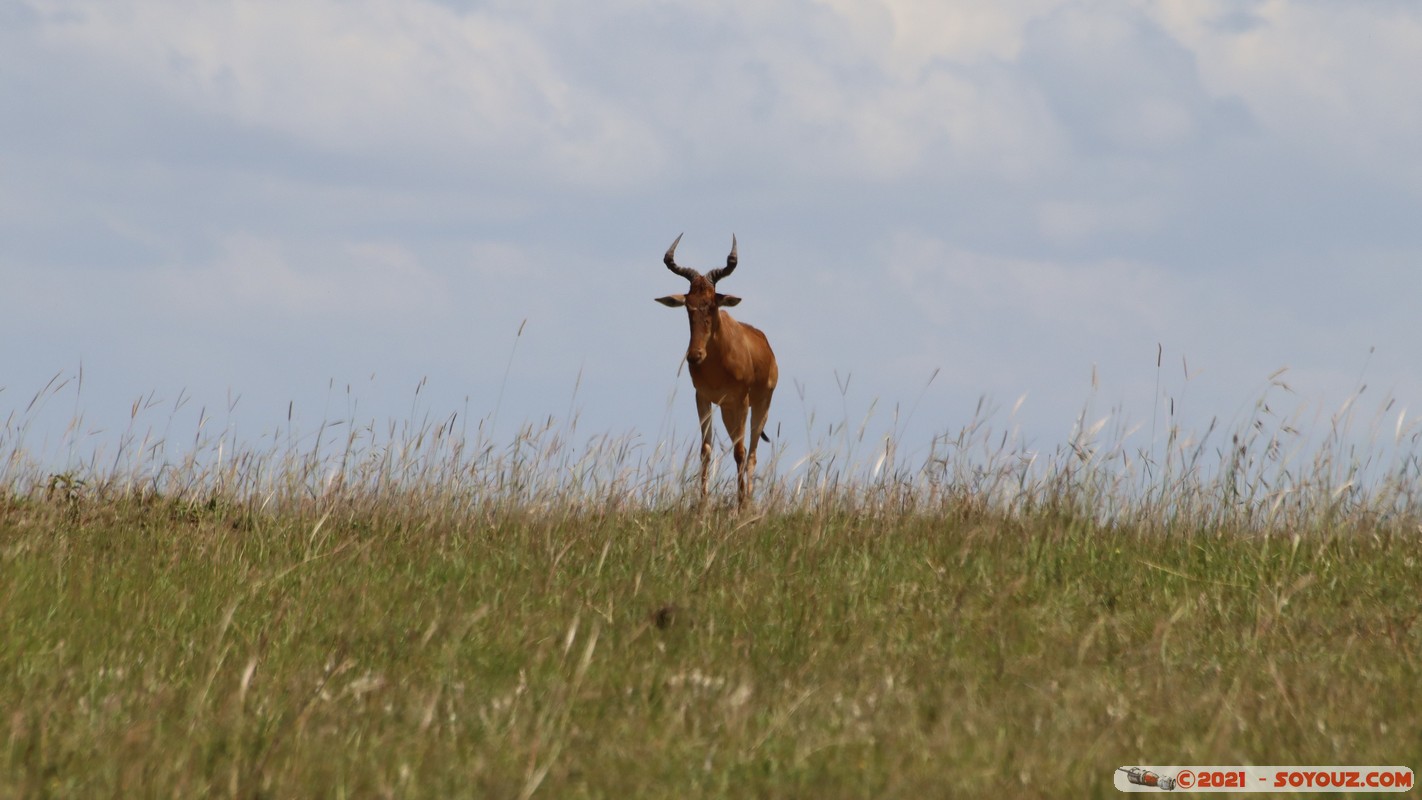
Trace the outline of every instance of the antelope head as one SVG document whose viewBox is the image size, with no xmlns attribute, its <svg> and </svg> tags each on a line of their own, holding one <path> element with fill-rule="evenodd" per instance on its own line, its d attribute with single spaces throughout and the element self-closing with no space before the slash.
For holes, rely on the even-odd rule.
<svg viewBox="0 0 1422 800">
<path fill-rule="evenodd" d="M 738 262 L 735 234 L 725 268 L 714 269 L 704 275 L 693 269 L 675 264 L 674 254 L 682 235 L 677 237 L 666 252 L 663 261 L 670 271 L 691 281 L 688 293 L 655 298 L 657 302 L 670 307 L 686 307 L 690 325 L 690 339 L 686 359 L 691 365 L 697 365 L 706 359 L 708 344 L 720 327 L 720 308 L 734 306 L 741 302 L 741 298 L 716 292 L 715 284 L 732 273 Z"/>
</svg>

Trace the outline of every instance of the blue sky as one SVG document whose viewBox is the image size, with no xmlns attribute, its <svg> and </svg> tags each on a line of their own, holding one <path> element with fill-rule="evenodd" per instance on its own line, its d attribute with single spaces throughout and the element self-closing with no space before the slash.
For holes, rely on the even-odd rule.
<svg viewBox="0 0 1422 800">
<path fill-rule="evenodd" d="M 1394 415 L 1422 401 L 1416 308 L 1422 276 L 1422 7 L 1380 0 L 1350 2 L 799 0 L 760 2 L 437 2 L 433 0 L 304 0 L 300 3 L 0 0 L 0 332 L 4 345 L 0 414 L 19 414 L 53 375 L 84 376 L 83 390 L 34 413 L 32 441 L 57 437 L 76 413 L 92 442 L 123 428 L 140 397 L 162 426 L 181 397 L 248 433 L 333 418 L 408 419 L 413 411 L 488 418 L 498 404 L 500 425 L 579 414 L 579 431 L 687 436 L 694 427 L 683 316 L 651 301 L 685 287 L 659 260 L 679 232 L 681 262 L 704 269 L 721 264 L 735 232 L 742 265 L 721 287 L 746 299 L 735 314 L 768 332 L 782 370 L 771 426 L 791 450 L 815 438 L 805 429 L 875 411 L 874 426 L 896 427 L 911 447 L 966 424 L 982 396 L 1019 424 L 1043 447 L 1066 439 L 1084 406 L 1146 426 L 1171 398 L 1189 425 L 1246 417 L 1278 368 L 1291 389 L 1274 404 L 1324 419 L 1364 382 L 1364 407 Z"/>
</svg>

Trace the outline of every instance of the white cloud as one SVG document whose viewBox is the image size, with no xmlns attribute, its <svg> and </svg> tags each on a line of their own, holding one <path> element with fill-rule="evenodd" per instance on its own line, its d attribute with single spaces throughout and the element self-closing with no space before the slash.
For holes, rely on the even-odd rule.
<svg viewBox="0 0 1422 800">
<path fill-rule="evenodd" d="M 157 292 L 178 314 L 234 322 L 254 314 L 313 320 L 364 317 L 390 322 L 399 317 L 420 318 L 448 307 L 441 280 L 422 267 L 412 253 L 400 245 L 387 242 L 350 242 L 331 249 L 313 249 L 297 257 L 284 242 L 250 235 L 233 235 L 222 240 L 219 253 L 210 263 L 157 268 L 146 274 Z"/>
<path fill-rule="evenodd" d="M 1149 265 L 1119 260 L 1079 263 L 1018 258 L 961 250 L 935 238 L 899 233 L 892 245 L 892 274 L 899 288 L 925 311 L 969 318 L 976 324 L 1016 325 L 1028 330 L 1054 330 L 1101 335 L 1124 330 L 1147 336 L 1168 326 L 1174 316 L 1170 302 L 1179 299 L 1180 289 L 1164 270 Z"/>
<path fill-rule="evenodd" d="M 1048 241 L 1063 246 L 1073 246 L 1088 242 L 1099 236 L 1120 233 L 1148 235 L 1162 228 L 1167 222 L 1166 210 L 1158 198 L 1149 196 L 1130 200 L 1104 201 L 1082 200 L 1048 200 L 1039 205 L 1038 216 L 1040 229 Z"/>
<path fill-rule="evenodd" d="M 1020 63 L 1048 99 L 1056 117 L 1071 131 L 1079 148 L 1088 153 L 1108 152 L 1129 156 L 1162 157 L 1209 144 L 1219 135 L 1237 133 L 1247 126 L 1247 111 L 1229 96 L 1215 96 L 1205 88 L 1193 52 L 1148 16 L 1127 6 L 1104 6 L 1073 3 L 1029 25 Z"/>
<path fill-rule="evenodd" d="M 1414 145 L 1422 133 L 1422 86 L 1412 77 L 1422 73 L 1422 8 L 1406 3 L 1255 2 L 1246 6 L 1248 24 L 1227 24 L 1242 10 L 1238 3 L 1220 1 L 1174 0 L 1158 5 L 1156 17 L 1196 53 L 1201 75 L 1213 91 L 1241 98 L 1275 146 L 1284 146 L 1337 171 L 1365 170 L 1378 178 L 1394 180 L 1401 176 L 1414 190 L 1422 188 L 1422 151 Z"/>
<path fill-rule="evenodd" d="M 1018 2 L 985 4 L 971 0 L 882 0 L 875 2 L 860 0 L 823 0 L 846 20 L 859 37 L 872 45 L 886 72 L 897 80 L 911 82 L 925 72 L 946 64 L 975 65 L 987 62 L 1007 62 L 1016 58 L 1022 48 L 1024 27 L 1030 22 L 1066 4 L 1071 0 L 1022 0 Z"/>
<path fill-rule="evenodd" d="M 836 21 L 853 45 L 827 47 L 828 42 L 811 38 L 787 49 L 778 38 L 759 41 L 760 52 L 771 71 L 786 113 L 777 136 L 793 159 L 812 159 L 804 169 L 886 182 L 923 175 L 925 170 L 935 174 L 985 173 L 1012 180 L 1040 173 L 1060 151 L 1060 134 L 1034 86 L 1021 80 L 1008 63 L 1019 48 L 1023 24 L 1056 3 L 1013 4 L 1011 10 L 970 4 L 905 2 L 831 4 L 840 16 Z"/>
<path fill-rule="evenodd" d="M 644 176 L 658 164 L 657 144 L 641 124 L 596 101 L 560 71 L 524 19 L 483 12 L 459 13 L 432 3 L 371 0 L 344 3 L 322 0 L 285 5 L 121 2 L 49 4 L 45 40 L 76 56 L 125 69 L 137 80 L 160 88 L 181 104 L 255 129 L 275 132 L 327 151 L 359 156 L 395 149 L 415 158 L 433 156 L 453 164 L 497 168 L 510 159 L 522 169 L 576 182 L 615 183 Z"/>
</svg>

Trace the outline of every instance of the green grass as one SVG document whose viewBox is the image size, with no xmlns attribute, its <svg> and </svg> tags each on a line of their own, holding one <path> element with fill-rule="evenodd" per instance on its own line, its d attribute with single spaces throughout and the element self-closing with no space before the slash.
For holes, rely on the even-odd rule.
<svg viewBox="0 0 1422 800">
<path fill-rule="evenodd" d="M 0 793 L 13 796 L 479 796 L 618 797 L 1106 796 L 1115 766 L 1137 763 L 1411 764 L 1422 749 L 1422 652 L 1416 531 L 1377 531 L 1289 537 L 1256 535 L 1162 536 L 1101 528 L 1071 517 L 777 513 L 758 518 L 647 511 L 606 514 L 499 514 L 452 519 L 416 508 L 385 516 L 321 506 L 269 515 L 123 499 L 89 505 L 10 500 L 0 518 L 0 705 L 8 717 Z"/>
<path fill-rule="evenodd" d="M 1113 771 L 1124 764 L 1416 765 L 1422 752 L 1422 547 L 1415 458 L 1400 417 L 1395 441 L 1363 452 L 1326 435 L 1314 449 L 1281 447 L 1293 425 L 1247 423 L 1220 448 L 1172 430 L 1161 454 L 1134 453 L 1087 424 L 1056 454 L 1031 454 L 977 424 L 935 442 L 920 464 L 905 466 L 892 439 L 848 469 L 826 450 L 792 466 L 769 462 L 756 511 L 736 515 L 717 502 L 700 512 L 684 494 L 692 468 L 660 446 L 649 455 L 626 440 L 598 436 L 583 445 L 558 425 L 524 429 L 502 449 L 447 424 L 394 430 L 345 426 L 346 436 L 232 454 L 230 443 L 200 438 L 178 459 L 153 441 L 54 475 L 34 465 L 12 423 L 0 501 L 0 797 L 1019 797 L 1114 796 Z"/>
</svg>

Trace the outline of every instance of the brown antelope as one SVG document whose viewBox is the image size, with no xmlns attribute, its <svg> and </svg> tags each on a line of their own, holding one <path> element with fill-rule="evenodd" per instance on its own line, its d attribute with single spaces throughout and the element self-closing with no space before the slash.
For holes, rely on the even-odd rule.
<svg viewBox="0 0 1422 800">
<path fill-rule="evenodd" d="M 735 320 L 721 308 L 740 304 L 741 298 L 715 292 L 715 283 L 731 274 L 738 262 L 735 236 L 724 268 L 715 269 L 706 274 L 675 264 L 674 253 L 681 238 L 680 234 L 665 253 L 664 262 L 668 269 L 691 282 L 687 293 L 656 298 L 657 302 L 670 307 L 686 307 L 690 325 L 690 342 L 685 356 L 694 388 L 702 438 L 701 459 L 701 501 L 706 499 L 712 447 L 711 405 L 719 405 L 724 425 L 732 440 L 738 479 L 738 507 L 744 507 L 751 496 L 758 441 L 763 438 L 770 403 L 778 378 L 778 365 L 764 332 Z M 751 432 L 749 448 L 745 444 L 747 412 L 749 411 Z"/>
</svg>

